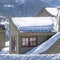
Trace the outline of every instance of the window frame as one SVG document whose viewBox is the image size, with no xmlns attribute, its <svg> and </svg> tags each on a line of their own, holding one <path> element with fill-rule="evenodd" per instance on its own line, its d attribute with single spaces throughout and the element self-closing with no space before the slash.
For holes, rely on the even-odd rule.
<svg viewBox="0 0 60 60">
<path fill-rule="evenodd" d="M 37 38 L 35 37 L 30 37 L 29 40 L 29 46 L 31 47 L 33 47 L 37 46 Z M 30 43 L 31 43 L 30 38 L 35 38 L 36 39 L 35 42 L 36 45 L 34 46 L 33 45 L 31 46 Z"/>
<path fill-rule="evenodd" d="M 34 36 L 30 37 L 21 37 L 21 46 L 24 47 L 36 47 L 37 45 L 37 37 L 36 36 L 32 37 Z M 28 38 L 29 42 L 29 45 L 27 46 L 23 46 L 22 43 L 22 38 Z M 36 45 L 35 46 L 31 46 L 30 43 L 30 38 L 36 38 Z"/>
<path fill-rule="evenodd" d="M 25 45 L 25 46 L 23 46 L 23 41 L 22 40 L 23 38 L 28 38 L 28 41 L 29 41 L 29 38 L 27 37 L 23 37 L 21 40 L 22 43 L 21 45 L 22 45 L 22 47 L 28 47 L 30 45 L 28 44 L 28 46 Z M 25 42 L 27 41 L 25 40 Z M 29 42 L 28 43 L 29 43 Z"/>
</svg>

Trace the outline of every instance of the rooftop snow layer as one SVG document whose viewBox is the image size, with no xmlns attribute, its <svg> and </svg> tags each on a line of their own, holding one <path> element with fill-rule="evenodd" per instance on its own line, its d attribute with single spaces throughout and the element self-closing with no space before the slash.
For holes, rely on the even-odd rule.
<svg viewBox="0 0 60 60">
<path fill-rule="evenodd" d="M 31 17 L 21 18 L 23 17 L 19 18 L 18 17 L 16 18 L 12 18 L 12 20 L 16 25 L 17 23 L 20 27 L 23 26 L 39 26 L 52 25 L 53 23 L 53 21 L 52 21 L 54 17 Z"/>
<path fill-rule="evenodd" d="M 44 8 L 52 15 L 57 16 L 58 12 L 58 8 Z"/>
<path fill-rule="evenodd" d="M 28 32 L 52 32 L 54 28 L 54 22 L 55 18 L 53 17 L 37 17 L 39 18 L 35 17 L 34 18 L 32 17 L 28 18 L 30 17 L 26 18 L 28 17 L 24 18 L 12 18 L 13 23 L 16 25 L 19 30 L 19 31 Z"/>
</svg>

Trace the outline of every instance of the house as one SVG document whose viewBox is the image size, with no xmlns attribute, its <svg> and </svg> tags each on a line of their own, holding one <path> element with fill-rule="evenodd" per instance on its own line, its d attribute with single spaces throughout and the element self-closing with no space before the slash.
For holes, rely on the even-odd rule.
<svg viewBox="0 0 60 60">
<path fill-rule="evenodd" d="M 54 21 L 58 23 L 55 23 L 57 31 L 60 30 L 58 27 L 59 26 L 60 27 L 59 23 L 58 22 L 58 14 L 59 16 L 58 10 L 59 12 L 58 8 L 50 8 L 46 7 L 48 8 L 41 8 L 40 11 L 38 11 L 35 17 L 55 17 L 57 19 Z"/>
<path fill-rule="evenodd" d="M 54 25 L 54 21 L 52 20 L 56 18 L 52 17 L 23 17 L 17 18 L 19 17 L 14 17 L 10 19 L 10 53 L 13 54 L 23 54 L 35 47 L 36 47 L 41 44 L 47 40 L 57 32 L 56 30 L 57 29 L 53 27 L 56 27 Z M 44 21 L 43 22 L 43 20 L 44 20 Z"/>
<path fill-rule="evenodd" d="M 5 46 L 5 26 L 0 24 L 0 50 L 2 50 Z"/>
<path fill-rule="evenodd" d="M 56 8 L 42 8 L 36 15 L 36 17 L 56 17 L 58 13 L 58 9 Z"/>
</svg>

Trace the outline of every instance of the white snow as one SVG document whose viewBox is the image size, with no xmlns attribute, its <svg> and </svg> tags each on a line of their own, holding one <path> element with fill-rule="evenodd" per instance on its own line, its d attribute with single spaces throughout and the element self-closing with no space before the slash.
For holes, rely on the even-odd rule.
<svg viewBox="0 0 60 60">
<path fill-rule="evenodd" d="M 34 55 L 36 54 L 29 55 L 25 55 L 13 54 L 0 54 L 0 60 L 60 60 L 60 54 L 46 54 Z"/>
<path fill-rule="evenodd" d="M 58 9 L 56 8 L 44 8 L 52 15 L 57 16 L 58 13 Z"/>
<path fill-rule="evenodd" d="M 56 31 L 56 18 L 54 17 L 20 17 L 22 18 L 14 17 L 16 18 L 13 17 L 12 19 L 13 23 L 17 26 L 18 30 L 24 32 L 52 32 Z"/>
<path fill-rule="evenodd" d="M 52 17 L 25 17 L 21 18 L 23 17 L 19 18 L 18 17 L 16 18 L 12 18 L 12 21 L 16 24 L 20 26 L 43 26 L 48 25 L 52 25 L 53 21 L 53 19 L 51 19 L 55 17 L 50 18 Z M 18 20 L 19 20 L 19 21 L 18 22 Z"/>
<path fill-rule="evenodd" d="M 9 47 L 9 42 L 8 40 L 5 44 L 6 47 Z"/>
</svg>

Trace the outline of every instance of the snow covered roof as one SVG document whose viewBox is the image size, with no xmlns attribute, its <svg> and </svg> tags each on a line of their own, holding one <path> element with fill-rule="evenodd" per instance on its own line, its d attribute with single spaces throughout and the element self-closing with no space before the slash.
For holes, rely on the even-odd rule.
<svg viewBox="0 0 60 60">
<path fill-rule="evenodd" d="M 56 16 L 57 16 L 58 12 L 58 9 L 56 8 L 45 8 L 51 15 Z"/>
<path fill-rule="evenodd" d="M 13 23 L 15 24 L 20 31 L 25 32 L 52 32 L 53 28 L 53 19 L 56 19 L 53 17 L 29 17 L 21 18 L 23 17 L 19 18 L 12 18 Z"/>
</svg>

